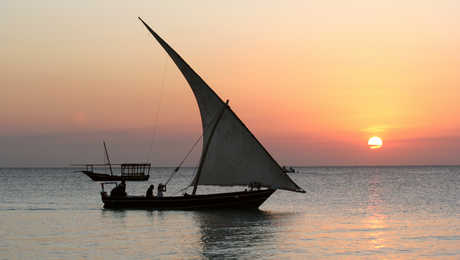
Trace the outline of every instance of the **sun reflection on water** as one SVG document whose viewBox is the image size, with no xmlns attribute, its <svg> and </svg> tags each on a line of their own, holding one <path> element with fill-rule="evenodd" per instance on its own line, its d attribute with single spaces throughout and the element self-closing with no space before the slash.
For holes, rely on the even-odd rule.
<svg viewBox="0 0 460 260">
<path fill-rule="evenodd" d="M 387 226 L 386 220 L 387 216 L 383 212 L 382 206 L 384 202 L 381 195 L 382 187 L 380 177 L 378 173 L 373 175 L 369 178 L 368 187 L 368 196 L 367 217 L 363 221 L 363 225 L 369 229 L 373 231 L 369 234 L 374 238 L 370 240 L 374 249 L 381 249 L 386 247 L 382 232 Z"/>
</svg>

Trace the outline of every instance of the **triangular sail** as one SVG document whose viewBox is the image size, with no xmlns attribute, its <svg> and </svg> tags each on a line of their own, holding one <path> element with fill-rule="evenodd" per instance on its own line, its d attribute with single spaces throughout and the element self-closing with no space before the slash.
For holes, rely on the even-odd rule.
<svg viewBox="0 0 460 260">
<path fill-rule="evenodd" d="M 179 69 L 189 84 L 196 98 L 200 111 L 202 121 L 203 135 L 203 148 L 209 143 L 208 150 L 201 166 L 201 174 L 198 180 L 198 185 L 218 185 L 222 186 L 245 185 L 256 182 L 263 186 L 275 189 L 281 189 L 299 192 L 306 192 L 293 182 L 282 170 L 280 166 L 265 149 L 248 129 L 230 108 L 226 109 L 220 119 L 214 133 L 212 139 L 210 139 L 210 131 L 204 131 L 210 129 L 216 116 L 222 109 L 226 105 L 216 94 L 188 64 L 157 34 L 140 18 L 139 18 L 149 31 L 165 50 Z"/>
</svg>

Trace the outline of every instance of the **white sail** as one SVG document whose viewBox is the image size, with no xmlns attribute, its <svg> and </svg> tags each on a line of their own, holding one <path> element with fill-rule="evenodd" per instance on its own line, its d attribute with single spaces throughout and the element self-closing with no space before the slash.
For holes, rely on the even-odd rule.
<svg viewBox="0 0 460 260">
<path fill-rule="evenodd" d="M 306 192 L 293 182 L 282 170 L 280 166 L 265 149 L 229 107 L 225 109 L 221 118 L 217 119 L 218 115 L 226 105 L 216 94 L 186 62 L 157 34 L 140 18 L 139 18 L 172 59 L 189 84 L 196 98 L 201 114 L 203 133 L 203 147 L 209 146 L 207 152 L 203 155 L 200 175 L 195 176 L 194 182 L 200 185 L 217 185 L 222 186 L 247 185 L 254 182 L 266 187 L 301 192 Z M 214 134 L 210 139 L 212 131 L 208 131 L 217 122 Z"/>
</svg>

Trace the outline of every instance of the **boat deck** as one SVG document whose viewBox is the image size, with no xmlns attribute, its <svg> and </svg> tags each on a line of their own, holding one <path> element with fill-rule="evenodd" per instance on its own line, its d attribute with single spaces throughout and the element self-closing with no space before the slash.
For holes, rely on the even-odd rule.
<svg viewBox="0 0 460 260">
<path fill-rule="evenodd" d="M 193 209 L 231 208 L 258 208 L 269 196 L 276 191 L 272 189 L 263 189 L 265 190 L 248 191 L 234 192 L 213 194 L 191 195 L 178 196 L 156 197 L 147 198 L 146 196 L 110 196 L 105 192 L 101 192 L 102 200 L 104 204 L 104 208 L 125 209 L 133 208 L 142 209 L 176 209 L 180 210 Z"/>
</svg>

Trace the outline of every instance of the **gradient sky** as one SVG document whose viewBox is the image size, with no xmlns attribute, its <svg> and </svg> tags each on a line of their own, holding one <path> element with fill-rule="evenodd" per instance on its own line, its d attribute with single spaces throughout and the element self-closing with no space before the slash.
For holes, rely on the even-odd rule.
<svg viewBox="0 0 460 260">
<path fill-rule="evenodd" d="M 114 161 L 150 161 L 156 165 L 177 165 L 201 133 L 199 114 L 193 94 L 178 70 L 138 20 L 139 15 L 181 54 L 184 58 L 223 99 L 229 99 L 231 107 L 281 165 L 423 165 L 460 164 L 460 36 L 460 1 L 346 1 L 336 0 L 314 1 L 81 1 L 0 1 L 0 33 L 2 37 L 0 52 L 0 166 L 65 166 L 71 163 L 101 162 L 103 158 L 102 140 L 107 140 Z M 367 140 L 374 135 L 381 136 L 385 145 L 380 149 L 368 149 Z M 198 149 L 187 163 L 194 166 L 200 154 Z"/>
</svg>

